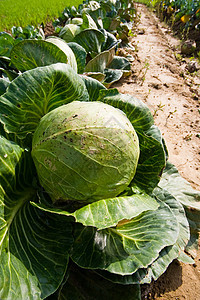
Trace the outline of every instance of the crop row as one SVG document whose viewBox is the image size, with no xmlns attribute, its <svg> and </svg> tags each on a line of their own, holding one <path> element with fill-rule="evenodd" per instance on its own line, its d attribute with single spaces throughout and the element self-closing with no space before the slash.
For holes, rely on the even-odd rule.
<svg viewBox="0 0 200 300">
<path fill-rule="evenodd" d="M 16 0 L 2 0 L 0 3 L 0 30 L 9 30 L 13 26 L 18 26 L 25 27 L 29 24 L 35 26 L 42 23 L 42 22 L 46 23 L 47 19 L 51 20 L 56 17 L 62 12 L 66 5 L 66 0 L 55 0 L 57 1 L 49 0 L 42 0 L 44 1 L 36 0 L 26 0 L 25 2 L 22 0 L 14 1 Z M 74 3 L 79 4 L 83 2 L 80 0 L 67 0 L 67 4 L 72 6 Z"/>
<path fill-rule="evenodd" d="M 198 0 L 146 0 L 142 0 L 138 2 L 141 2 L 147 4 L 151 6 L 156 7 L 160 14 L 163 18 L 170 19 L 172 24 L 173 25 L 180 21 L 182 26 L 181 27 L 182 31 L 184 29 L 194 28 L 199 31 L 200 29 L 200 1 Z"/>
<path fill-rule="evenodd" d="M 0 300 L 35 300 L 48 299 L 61 300 L 88 299 L 141 300 L 141 285 L 158 279 L 174 259 L 193 264 L 198 244 L 198 236 L 200 229 L 200 193 L 194 190 L 180 175 L 174 165 L 169 162 L 167 147 L 148 107 L 140 100 L 130 95 L 119 93 L 117 89 L 108 88 L 114 82 L 130 73 L 131 63 L 129 59 L 117 55 L 119 45 L 131 47 L 129 43 L 130 23 L 135 17 L 135 10 L 131 2 L 125 1 L 88 1 L 78 7 L 67 7 L 61 16 L 54 22 L 55 30 L 54 35 L 46 38 L 42 30 L 29 27 L 25 29 L 14 27 L 12 35 L 2 31 L 0 37 L 0 228 Z"/>
<path fill-rule="evenodd" d="M 122 76 L 126 76 L 130 74 L 131 62 L 125 57 L 116 56 L 116 51 L 119 44 L 126 44 L 130 47 L 128 38 L 130 30 L 129 22 L 135 18 L 135 10 L 129 1 L 118 2 L 114 5 L 108 1 L 99 3 L 92 1 L 89 4 L 85 3 L 77 8 L 73 7 L 66 7 L 59 19 L 54 21 L 55 30 L 53 36 L 57 36 L 56 44 L 59 46 L 66 42 L 73 52 L 77 60 L 78 74 L 84 73 L 91 77 L 98 79 L 107 87 L 119 80 Z M 16 53 L 20 53 L 21 58 L 24 62 L 29 59 L 35 66 L 41 66 L 47 64 L 46 59 L 39 61 L 38 57 L 36 58 L 34 54 L 30 54 L 29 43 L 32 47 L 32 51 L 36 51 L 44 45 L 50 46 L 49 42 L 56 40 L 48 37 L 45 41 L 44 33 L 41 28 L 37 29 L 32 26 L 28 26 L 24 28 L 18 27 L 12 27 L 12 35 L 5 32 L 0 32 L 0 40 L 1 44 L 0 51 L 0 55 L 1 73 L 8 76 L 9 80 L 18 75 L 14 68 Z M 17 66 L 18 70 L 25 71 L 24 66 Z M 53 51 L 49 49 L 49 53 Z"/>
</svg>

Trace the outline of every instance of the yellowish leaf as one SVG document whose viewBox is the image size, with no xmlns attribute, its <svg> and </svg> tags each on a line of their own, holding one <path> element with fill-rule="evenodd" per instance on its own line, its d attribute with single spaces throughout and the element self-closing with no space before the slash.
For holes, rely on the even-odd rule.
<svg viewBox="0 0 200 300">
<path fill-rule="evenodd" d="M 195 14 L 198 14 L 200 11 L 200 7 L 196 12 Z"/>
<path fill-rule="evenodd" d="M 173 12 L 174 10 L 170 5 L 167 9 L 167 13 L 169 14 Z"/>
<path fill-rule="evenodd" d="M 191 16 L 189 15 L 185 15 L 181 17 L 181 21 L 184 23 L 187 23 L 190 19 Z"/>
</svg>

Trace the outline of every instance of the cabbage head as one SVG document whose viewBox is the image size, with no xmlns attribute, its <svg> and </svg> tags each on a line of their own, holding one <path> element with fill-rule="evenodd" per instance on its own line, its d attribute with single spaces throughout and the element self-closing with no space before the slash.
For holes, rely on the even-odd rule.
<svg viewBox="0 0 200 300">
<path fill-rule="evenodd" d="M 74 101 L 74 102 L 61 106 L 47 114 L 42 118 L 34 134 L 32 154 L 41 184 L 50 195 L 53 201 L 61 200 L 63 201 L 72 200 L 92 202 L 101 199 L 114 197 L 121 193 L 131 182 L 135 174 L 139 156 L 139 143 L 137 135 L 132 125 L 124 113 L 120 110 L 102 102 L 84 102 Z"/>
<path fill-rule="evenodd" d="M 66 41 L 67 42 L 71 42 L 77 34 L 81 32 L 81 29 L 79 25 L 73 24 L 69 24 L 65 25 L 62 29 L 59 34 L 59 38 L 60 37 Z"/>
<path fill-rule="evenodd" d="M 81 25 L 83 23 L 83 19 L 78 17 L 72 19 L 68 22 L 71 24 Z"/>
</svg>

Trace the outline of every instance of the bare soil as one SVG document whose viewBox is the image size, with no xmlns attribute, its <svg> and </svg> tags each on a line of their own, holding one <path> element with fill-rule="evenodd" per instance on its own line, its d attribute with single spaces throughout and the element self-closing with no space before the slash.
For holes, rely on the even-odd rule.
<svg viewBox="0 0 200 300">
<path fill-rule="evenodd" d="M 161 130 L 166 142 L 169 153 L 169 159 L 178 169 L 180 173 L 195 189 L 200 190 L 200 70 L 190 74 L 186 69 L 191 62 L 191 58 L 180 56 L 180 41 L 173 34 L 168 26 L 160 21 L 157 17 L 144 6 L 140 4 L 136 4 L 139 21 L 133 31 L 134 35 L 131 39 L 131 43 L 136 49 L 136 51 L 122 49 L 120 54 L 126 56 L 131 54 L 134 58 L 132 65 L 132 75 L 116 84 L 112 87 L 117 87 L 120 92 L 125 93 L 132 94 L 146 103 L 154 116 L 155 123 Z M 195 260 L 195 265 L 185 265 L 176 261 L 171 264 L 166 272 L 162 275 L 160 279 L 150 285 L 145 286 L 143 290 L 143 299 L 172 300 L 200 300 L 200 250 Z"/>
</svg>

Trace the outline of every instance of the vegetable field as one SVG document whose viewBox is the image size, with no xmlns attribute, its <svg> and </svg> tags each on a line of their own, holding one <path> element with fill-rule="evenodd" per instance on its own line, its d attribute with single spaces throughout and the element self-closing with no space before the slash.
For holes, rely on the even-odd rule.
<svg viewBox="0 0 200 300">
<path fill-rule="evenodd" d="M 180 31 L 181 30 L 185 34 L 187 35 L 189 30 L 196 30 L 198 33 L 200 29 L 200 1 L 198 0 L 173 0 L 175 1 L 167 0 L 141 0 L 137 2 L 144 3 L 157 9 L 157 11 L 161 18 L 166 21 L 170 21 L 171 25 L 176 27 L 178 26 Z"/>
<path fill-rule="evenodd" d="M 66 1 L 62 0 L 58 0 L 54 1 L 50 0 L 49 1 L 45 0 L 39 1 L 41 0 L 18 0 L 17 3 L 13 0 L 0 0 L 0 31 L 5 30 L 10 30 L 12 26 L 20 26 L 25 27 L 29 25 L 37 26 L 43 22 L 46 23 L 47 20 L 51 20 L 56 17 L 62 12 L 66 5 Z M 81 1 L 68 0 L 67 2 L 68 6 L 77 5 L 83 2 Z"/>
<path fill-rule="evenodd" d="M 0 300 L 53 299 L 64 300 L 115 299 L 140 300 L 144 298 L 141 289 L 159 279 L 173 261 L 177 261 L 184 264 L 195 264 L 200 227 L 200 193 L 196 190 L 184 179 L 170 160 L 167 143 L 156 121 L 156 115 L 164 106 L 157 107 L 157 111 L 153 111 L 148 102 L 153 85 L 147 84 L 148 94 L 143 101 L 133 93 L 133 87 L 130 94 L 115 87 L 122 81 L 128 86 L 134 77 L 133 64 L 137 68 L 142 61 L 131 38 L 136 36 L 136 24 L 139 19 L 135 5 L 129 0 L 122 1 L 88 1 L 76 7 L 67 6 L 57 19 L 53 22 L 54 33 L 45 37 L 43 30 L 30 26 L 24 28 L 16 26 L 12 28 L 12 34 L 5 32 L 0 33 L 0 223 Z M 144 67 L 139 70 L 136 77 L 141 89 L 145 89 L 150 62 L 145 59 Z M 143 27 L 138 35 L 148 40 Z M 174 110 L 160 127 L 166 127 Z"/>
</svg>

